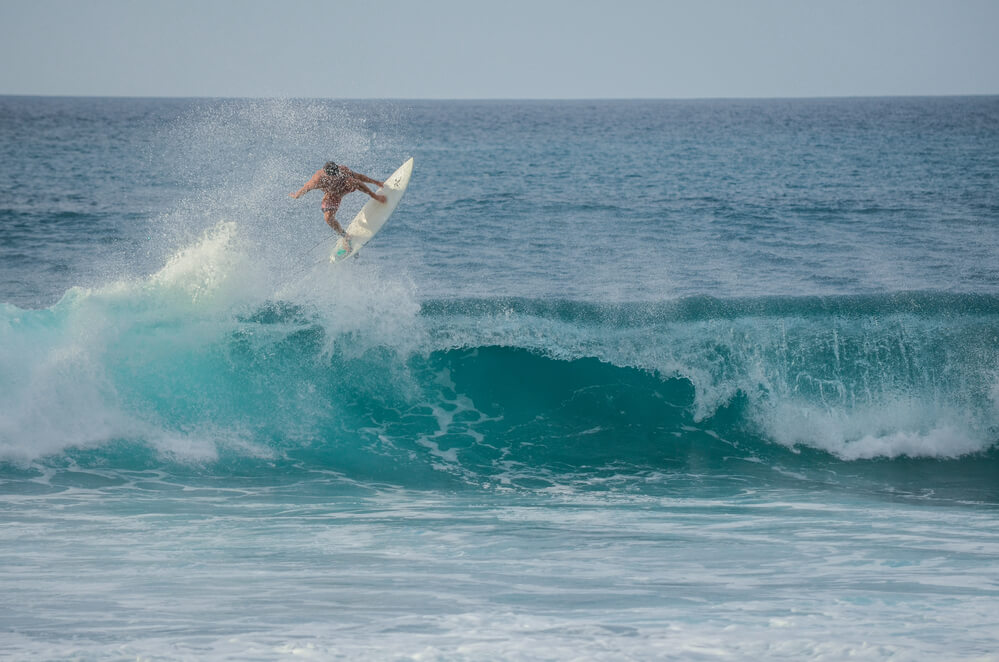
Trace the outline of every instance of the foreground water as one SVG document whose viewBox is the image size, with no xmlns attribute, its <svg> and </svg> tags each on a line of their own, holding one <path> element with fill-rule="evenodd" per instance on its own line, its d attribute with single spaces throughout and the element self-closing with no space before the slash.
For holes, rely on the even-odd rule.
<svg viewBox="0 0 999 662">
<path fill-rule="evenodd" d="M 983 98 L 679 102 L 376 102 L 41 99 L 0 97 L 0 553 L 0 654 L 21 659 L 708 659 L 998 659 L 999 589 L 999 99 Z M 396 216 L 356 261 L 334 270 L 325 262 L 331 244 L 315 200 L 287 198 L 327 158 L 382 177 L 415 155 L 414 181 Z M 349 199 L 346 218 L 364 201 Z"/>
</svg>

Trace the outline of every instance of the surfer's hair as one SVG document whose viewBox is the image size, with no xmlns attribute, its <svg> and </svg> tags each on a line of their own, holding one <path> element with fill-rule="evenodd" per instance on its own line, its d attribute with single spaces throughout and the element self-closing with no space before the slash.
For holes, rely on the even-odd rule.
<svg viewBox="0 0 999 662">
<path fill-rule="evenodd" d="M 331 177 L 335 177 L 339 174 L 340 168 L 336 163 L 332 161 L 327 161 L 323 167 L 324 172 Z"/>
</svg>

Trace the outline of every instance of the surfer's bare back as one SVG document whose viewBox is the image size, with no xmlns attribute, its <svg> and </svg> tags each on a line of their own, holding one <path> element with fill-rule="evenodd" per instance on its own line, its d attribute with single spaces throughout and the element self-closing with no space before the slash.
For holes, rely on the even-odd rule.
<svg viewBox="0 0 999 662">
<path fill-rule="evenodd" d="M 346 238 L 346 234 L 334 216 L 343 198 L 348 194 L 355 191 L 363 191 L 376 200 L 384 204 L 387 200 L 386 196 L 377 194 L 371 191 L 364 183 L 369 183 L 382 187 L 385 183 L 355 172 L 344 166 L 329 160 L 322 169 L 318 170 L 304 186 L 290 196 L 296 199 L 311 190 L 318 189 L 325 192 L 321 205 L 325 220 L 336 233 Z"/>
</svg>

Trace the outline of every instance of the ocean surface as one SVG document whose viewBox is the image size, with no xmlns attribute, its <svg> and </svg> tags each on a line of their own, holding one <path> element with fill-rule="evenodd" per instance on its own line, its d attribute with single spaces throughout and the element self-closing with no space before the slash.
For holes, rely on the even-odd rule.
<svg viewBox="0 0 999 662">
<path fill-rule="evenodd" d="M 0 97 L 0 658 L 16 660 L 999 660 L 999 97 L 778 100 L 497 102 L 48 98 Z M 319 192 L 288 198 L 328 159 L 381 179 L 412 155 L 416 164 L 410 188 L 392 219 L 355 261 L 329 266 L 332 233 L 322 220 Z M 354 193 L 338 215 L 348 221 L 366 199 Z"/>
</svg>

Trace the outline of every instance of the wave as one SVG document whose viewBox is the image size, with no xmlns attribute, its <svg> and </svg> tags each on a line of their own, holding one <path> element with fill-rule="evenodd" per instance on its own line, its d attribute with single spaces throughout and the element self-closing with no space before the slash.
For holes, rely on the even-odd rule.
<svg viewBox="0 0 999 662">
<path fill-rule="evenodd" d="M 909 292 L 859 297 L 769 297 L 723 300 L 706 297 L 639 303 L 520 299 L 420 300 L 412 285 L 356 264 L 334 272 L 323 265 L 284 285 L 255 264 L 234 223 L 223 222 L 152 275 L 93 289 L 72 288 L 52 307 L 31 311 L 4 303 L 0 311 L 0 458 L 10 463 L 108 462 L 147 468 L 166 462 L 194 463 L 212 470 L 239 467 L 299 467 L 368 480 L 546 485 L 573 475 L 590 481 L 675 471 L 726 473 L 734 460 L 742 467 L 963 458 L 994 463 L 999 418 L 999 297 Z"/>
</svg>

